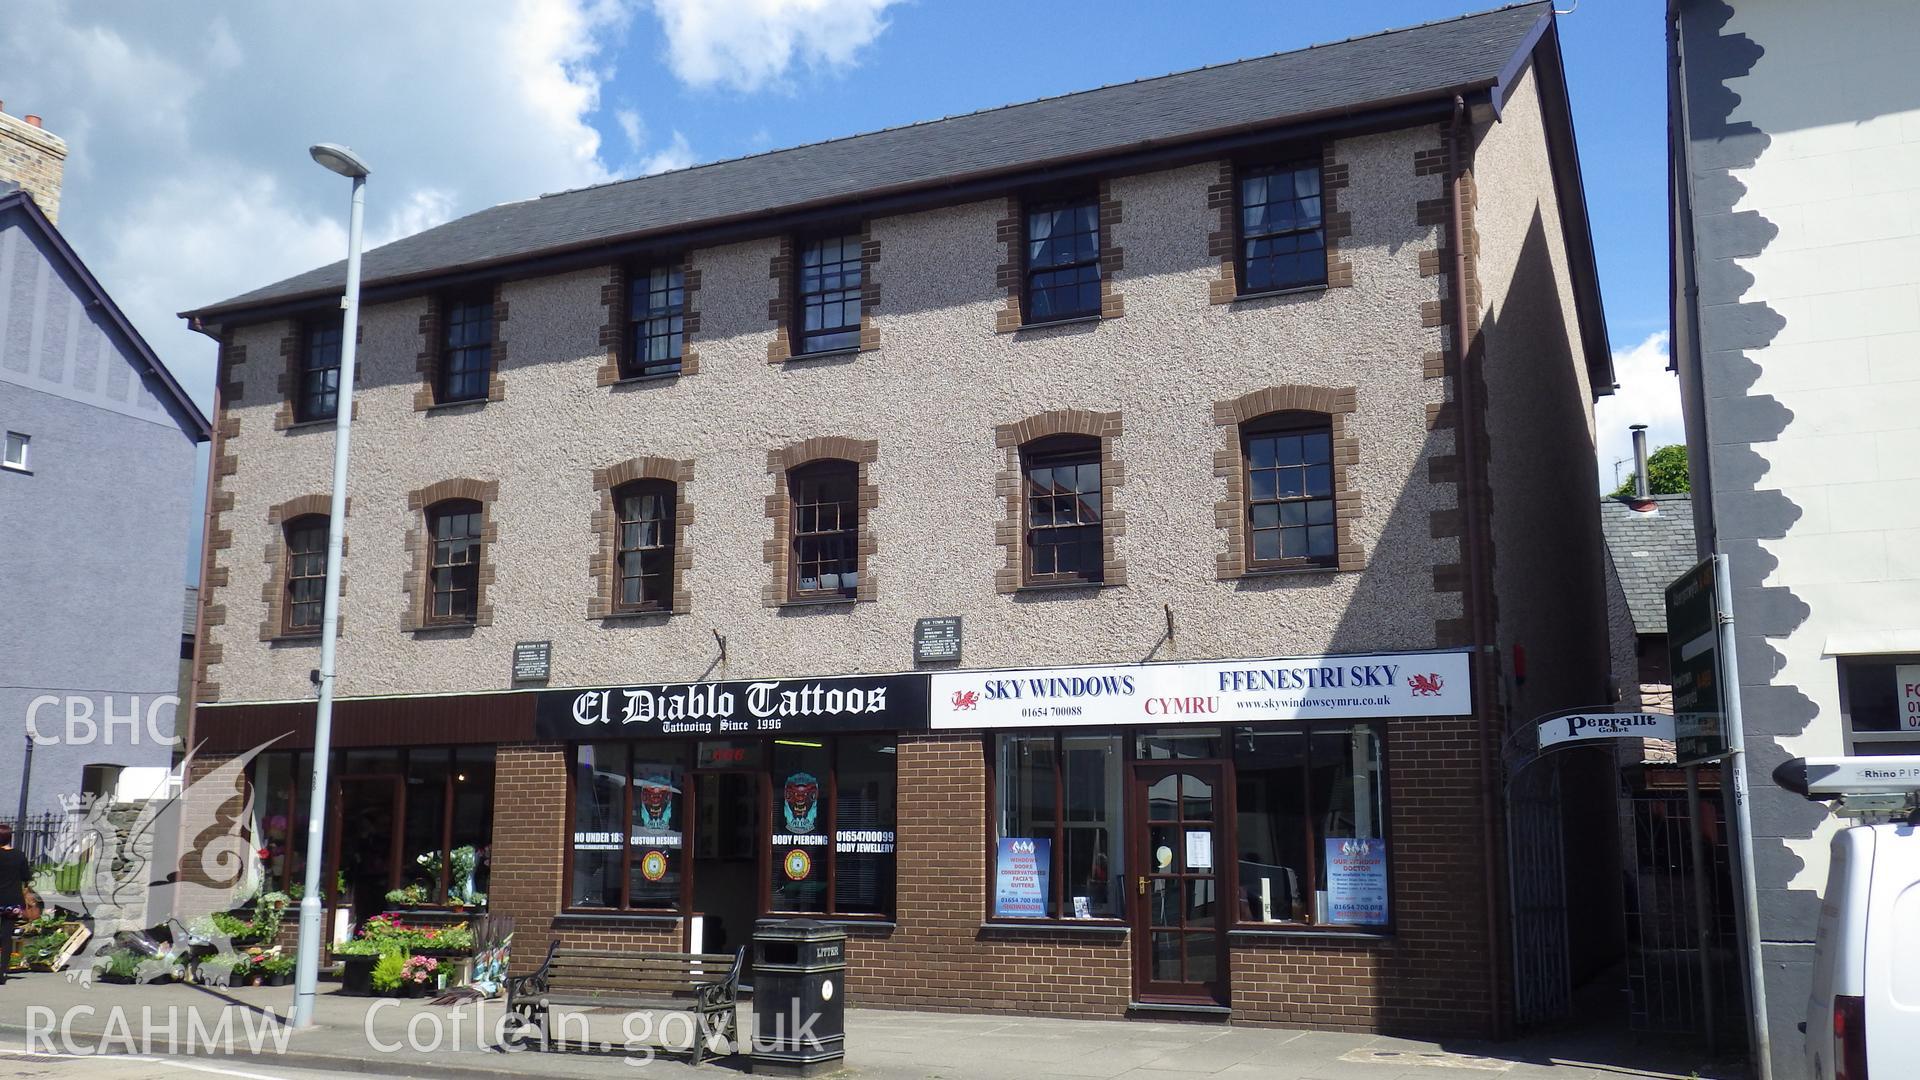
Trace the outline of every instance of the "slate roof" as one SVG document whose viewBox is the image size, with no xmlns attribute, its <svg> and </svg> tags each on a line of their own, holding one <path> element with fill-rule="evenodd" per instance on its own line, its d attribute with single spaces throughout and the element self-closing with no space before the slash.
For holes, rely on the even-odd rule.
<svg viewBox="0 0 1920 1080">
<path fill-rule="evenodd" d="M 364 285 L 373 286 L 761 216 L 1009 174 L 1043 164 L 1094 159 L 1307 119 L 1353 114 L 1394 104 L 1433 100 L 1503 86 L 1552 20 L 1551 4 L 1540 1 L 1313 47 L 688 168 L 495 206 L 372 250 L 363 256 Z M 343 261 L 183 314 L 205 318 L 339 292 L 345 286 Z"/>
<path fill-rule="evenodd" d="M 1636 634 L 1663 634 L 1667 632 L 1664 593 L 1666 586 L 1698 562 L 1693 515 L 1689 494 L 1656 496 L 1656 512 L 1635 512 L 1624 499 L 1610 497 L 1601 500 L 1602 530 L 1628 603 Z"/>
</svg>

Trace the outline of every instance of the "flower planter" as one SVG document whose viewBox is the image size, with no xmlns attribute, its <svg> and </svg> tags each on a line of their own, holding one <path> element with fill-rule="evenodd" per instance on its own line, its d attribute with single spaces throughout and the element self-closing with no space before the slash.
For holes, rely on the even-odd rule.
<svg viewBox="0 0 1920 1080">
<path fill-rule="evenodd" d="M 290 973 L 281 973 L 279 974 L 268 974 L 263 977 L 264 985 L 270 987 L 283 987 L 291 984 L 293 977 Z"/>
<path fill-rule="evenodd" d="M 379 957 L 371 955 L 350 955 L 342 958 L 343 966 L 341 993 L 351 995 L 372 996 L 374 992 L 371 983 L 372 971 Z"/>
</svg>

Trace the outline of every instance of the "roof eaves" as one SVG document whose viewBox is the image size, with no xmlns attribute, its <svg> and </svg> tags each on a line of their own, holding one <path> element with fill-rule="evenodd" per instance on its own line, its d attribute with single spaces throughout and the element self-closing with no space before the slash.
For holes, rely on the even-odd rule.
<svg viewBox="0 0 1920 1080">
<path fill-rule="evenodd" d="M 122 335 L 140 361 L 162 385 L 184 416 L 196 442 L 208 442 L 212 435 L 210 422 L 88 268 L 57 228 L 26 192 L 16 191 L 0 197 L 0 212 L 18 207 L 47 240 L 55 252 L 93 298 L 114 328 Z"/>
</svg>

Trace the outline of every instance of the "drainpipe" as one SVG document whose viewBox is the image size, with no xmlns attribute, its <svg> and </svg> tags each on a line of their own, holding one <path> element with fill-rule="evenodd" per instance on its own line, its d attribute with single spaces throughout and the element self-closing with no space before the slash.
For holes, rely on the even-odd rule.
<svg viewBox="0 0 1920 1080">
<path fill-rule="evenodd" d="M 1493 761 L 1497 740 L 1494 726 L 1497 686 L 1489 666 L 1493 658 L 1494 631 L 1486 598 L 1490 590 L 1485 554 L 1486 538 L 1484 501 L 1479 479 L 1481 444 L 1478 383 L 1470 366 L 1473 355 L 1468 334 L 1467 266 L 1462 148 L 1468 132 L 1465 98 L 1456 93 L 1448 133 L 1448 169 L 1452 267 L 1448 278 L 1454 314 L 1455 390 L 1463 529 L 1465 584 L 1463 599 L 1470 625 L 1472 689 L 1478 728 L 1479 781 L 1481 786 L 1483 887 L 1485 892 L 1485 929 L 1489 952 L 1486 981 L 1493 1038 L 1507 1038 L 1510 1025 L 1500 997 L 1506 950 L 1502 936 L 1499 805 Z"/>
</svg>

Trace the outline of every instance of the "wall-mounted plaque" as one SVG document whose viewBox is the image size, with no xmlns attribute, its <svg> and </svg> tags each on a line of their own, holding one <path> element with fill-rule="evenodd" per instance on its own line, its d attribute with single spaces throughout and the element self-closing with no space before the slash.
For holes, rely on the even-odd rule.
<svg viewBox="0 0 1920 1080">
<path fill-rule="evenodd" d="M 551 641 L 540 641 L 519 642 L 514 646 L 512 678 L 514 682 L 546 682 L 551 676 Z"/>
<path fill-rule="evenodd" d="M 960 617 L 933 617 L 918 619 L 915 624 L 914 641 L 915 659 L 916 663 L 947 661 L 957 661 L 961 658 L 962 636 L 962 621 Z"/>
</svg>

